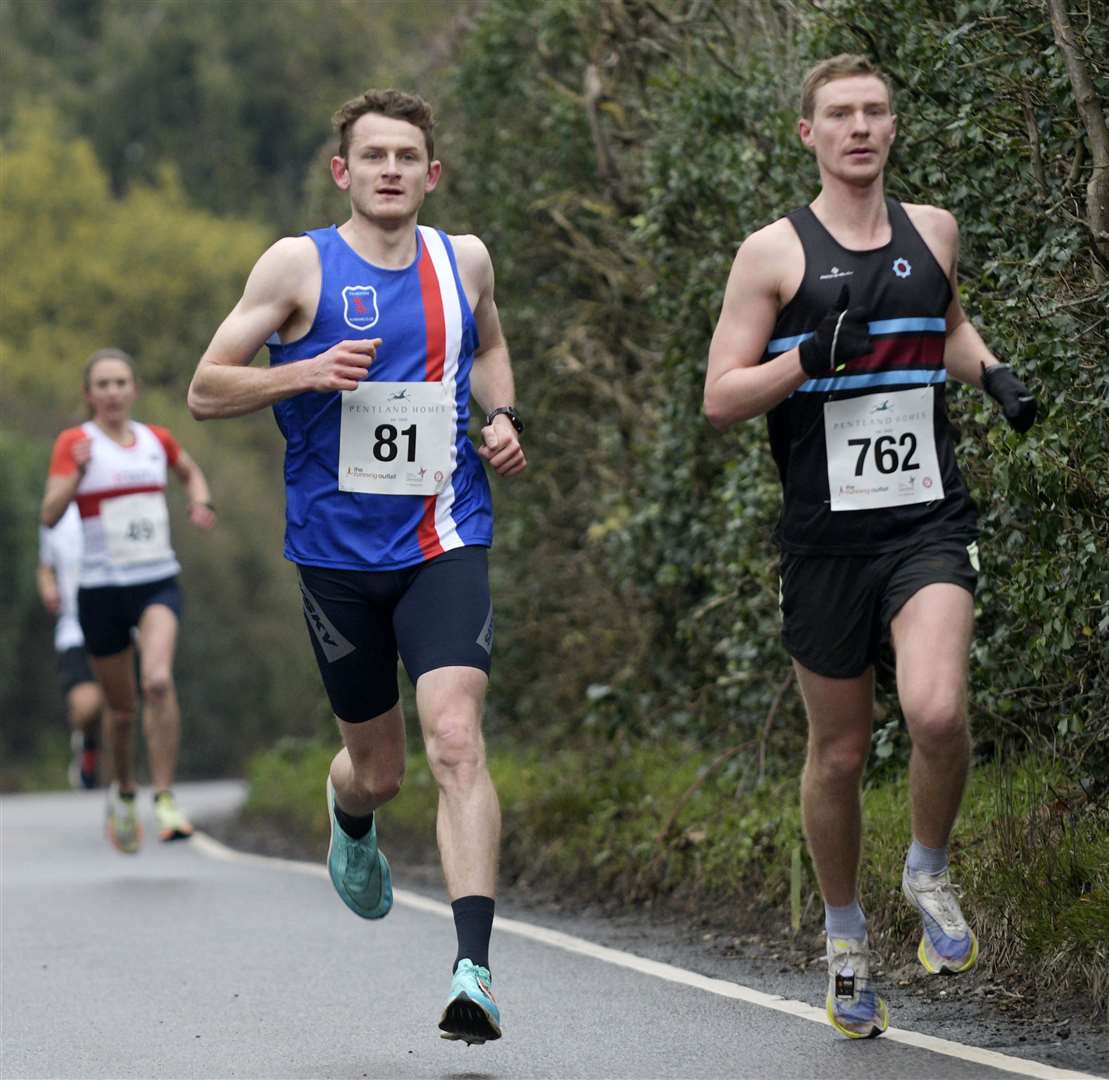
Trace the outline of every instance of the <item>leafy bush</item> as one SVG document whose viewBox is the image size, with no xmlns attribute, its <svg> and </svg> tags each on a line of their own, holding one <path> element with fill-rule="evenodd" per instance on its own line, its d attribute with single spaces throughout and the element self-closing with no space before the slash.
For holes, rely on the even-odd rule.
<svg viewBox="0 0 1109 1080">
<path fill-rule="evenodd" d="M 695 733 L 708 740 L 763 723 L 789 665 L 777 639 L 776 556 L 769 539 L 780 497 L 762 423 L 748 423 L 719 438 L 700 415 L 704 360 L 734 249 L 745 235 L 816 194 L 817 172 L 796 137 L 796 89 L 807 65 L 836 51 L 867 51 L 894 77 L 901 131 L 889 175 L 892 195 L 948 206 L 963 224 L 962 283 L 965 306 L 997 354 L 1013 363 L 1041 398 L 1041 422 L 1022 440 L 1008 431 L 994 404 L 974 390 L 952 388 L 949 410 L 962 437 L 957 453 L 982 517 L 983 564 L 972 680 L 972 714 L 982 752 L 1011 741 L 1051 745 L 1092 788 L 1109 785 L 1109 602 L 1105 555 L 1109 428 L 1105 275 L 1097 271 L 1083 220 L 1088 161 L 1070 84 L 1041 4 L 966 0 L 956 5 L 839 0 L 823 5 L 587 5 L 550 0 L 489 5 L 465 41 L 457 76 L 460 133 L 451 145 L 462 179 L 450 194 L 491 244 L 501 275 L 502 311 L 517 353 L 522 402 L 537 420 L 529 434 L 535 472 L 529 501 L 501 498 L 501 607 L 512 670 L 500 668 L 493 698 L 502 716 L 556 715 L 539 727 L 556 738 L 581 714 L 613 729 Z M 1083 26 L 1081 44 L 1105 93 L 1106 28 L 1096 20 Z M 896 745 L 894 702 L 884 690 L 885 752 Z M 787 693 L 784 728 L 798 730 L 800 703 Z"/>
</svg>

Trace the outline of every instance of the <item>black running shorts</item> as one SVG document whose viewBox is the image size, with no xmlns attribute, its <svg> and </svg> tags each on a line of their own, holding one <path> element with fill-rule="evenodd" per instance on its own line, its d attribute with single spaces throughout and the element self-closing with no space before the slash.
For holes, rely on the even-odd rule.
<svg viewBox="0 0 1109 1080">
<path fill-rule="evenodd" d="M 897 551 L 871 556 L 816 556 L 782 553 L 781 584 L 782 641 L 790 655 L 811 671 L 830 678 L 855 678 L 876 662 L 881 645 L 896 614 L 915 593 L 929 584 L 952 583 L 974 594 L 977 580 L 977 544 L 960 539 L 928 539 Z"/>
<path fill-rule="evenodd" d="M 84 588 L 78 589 L 78 615 L 88 653 L 94 657 L 106 657 L 120 653 L 132 643 L 131 632 L 138 625 L 146 608 L 159 604 L 169 608 L 180 619 L 182 606 L 181 593 L 176 575 L 153 582 L 133 585 Z"/>
<path fill-rule="evenodd" d="M 399 701 L 397 674 L 398 653 L 413 684 L 426 672 L 445 666 L 466 666 L 490 672 L 493 628 L 486 547 L 468 546 L 451 550 L 425 563 L 395 571 L 349 571 L 297 565 L 310 639 L 333 711 L 342 721 L 362 723 L 388 711 Z"/>
<path fill-rule="evenodd" d="M 57 670 L 63 697 L 68 694 L 75 687 L 83 683 L 95 682 L 95 678 L 91 669 L 86 651 L 83 646 L 74 646 L 61 651 L 56 654 Z"/>
</svg>

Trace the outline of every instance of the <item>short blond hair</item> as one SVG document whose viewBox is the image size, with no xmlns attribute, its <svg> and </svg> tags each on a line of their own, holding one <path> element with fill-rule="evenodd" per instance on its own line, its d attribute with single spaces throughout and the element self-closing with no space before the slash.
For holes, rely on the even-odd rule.
<svg viewBox="0 0 1109 1080">
<path fill-rule="evenodd" d="M 884 72 L 867 56 L 860 54 L 843 53 L 821 61 L 811 68 L 803 81 L 801 97 L 801 116 L 807 120 L 811 120 L 814 114 L 816 93 L 819 88 L 829 82 L 837 79 L 861 75 L 873 76 L 881 80 L 886 88 L 891 111 L 893 107 L 893 84 L 889 76 Z"/>
</svg>

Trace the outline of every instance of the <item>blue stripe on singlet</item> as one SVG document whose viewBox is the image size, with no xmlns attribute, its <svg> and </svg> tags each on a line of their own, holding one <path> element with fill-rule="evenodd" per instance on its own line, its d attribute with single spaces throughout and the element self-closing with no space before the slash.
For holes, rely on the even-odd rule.
<svg viewBox="0 0 1109 1080">
<path fill-rule="evenodd" d="M 873 321 L 868 324 L 869 334 L 876 335 L 918 332 L 946 332 L 946 320 L 942 317 L 912 317 Z"/>
<path fill-rule="evenodd" d="M 844 375 L 821 379 L 810 379 L 800 385 L 795 392 L 808 393 L 858 389 L 873 386 L 916 384 L 940 384 L 946 382 L 947 374 L 945 369 L 903 369 L 899 370 Z"/>
<path fill-rule="evenodd" d="M 813 332 L 808 332 L 803 334 L 791 337 L 774 339 L 768 342 L 767 347 L 767 352 L 778 353 L 782 353 L 794 348 L 804 341 L 810 339 L 814 336 Z"/>
<path fill-rule="evenodd" d="M 912 317 L 874 321 L 867 324 L 870 335 L 877 335 L 920 332 L 946 332 L 946 318 Z M 812 332 L 790 337 L 774 339 L 767 343 L 767 351 L 774 353 L 786 352 L 814 336 Z"/>
</svg>

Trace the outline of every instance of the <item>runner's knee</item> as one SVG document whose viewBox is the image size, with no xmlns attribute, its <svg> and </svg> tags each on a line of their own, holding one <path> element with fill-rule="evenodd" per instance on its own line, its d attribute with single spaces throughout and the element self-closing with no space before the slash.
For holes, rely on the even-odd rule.
<svg viewBox="0 0 1109 1080">
<path fill-rule="evenodd" d="M 145 699 L 149 702 L 155 703 L 165 698 L 173 686 L 172 676 L 168 670 L 158 670 L 150 672 L 144 672 L 142 678 L 142 692 Z"/>
<path fill-rule="evenodd" d="M 429 764 L 437 779 L 445 774 L 459 774 L 479 767 L 484 759 L 484 749 L 479 727 L 474 723 L 447 716 L 441 721 L 427 726 L 425 737 Z"/>
<path fill-rule="evenodd" d="M 869 752 L 869 738 L 854 737 L 842 738 L 810 739 L 806 765 L 806 770 L 817 775 L 823 781 L 857 782 L 861 777 Z"/>
<path fill-rule="evenodd" d="M 403 763 L 400 768 L 380 767 L 375 768 L 368 765 L 360 770 L 356 765 L 353 771 L 352 785 L 355 789 L 354 793 L 358 799 L 380 805 L 393 799 L 400 792 L 404 778 L 404 768 Z"/>
<path fill-rule="evenodd" d="M 126 728 L 130 728 L 134 723 L 135 719 L 135 711 L 134 707 L 120 708 L 109 706 L 106 710 L 106 715 L 109 725 L 115 730 Z"/>
<path fill-rule="evenodd" d="M 94 683 L 82 683 L 72 689 L 67 698 L 69 716 L 71 724 L 84 729 L 96 721 L 102 708 L 103 700 L 99 687 Z"/>
<path fill-rule="evenodd" d="M 948 748 L 965 741 L 968 737 L 964 707 L 960 698 L 952 696 L 934 694 L 924 700 L 902 704 L 908 728 L 913 744 L 926 750 L 933 747 Z"/>
</svg>

